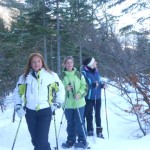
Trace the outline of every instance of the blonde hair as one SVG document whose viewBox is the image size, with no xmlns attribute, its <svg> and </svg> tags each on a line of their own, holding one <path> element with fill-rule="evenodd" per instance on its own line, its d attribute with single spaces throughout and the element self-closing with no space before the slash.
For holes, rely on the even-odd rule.
<svg viewBox="0 0 150 150">
<path fill-rule="evenodd" d="M 25 76 L 26 78 L 29 73 L 31 68 L 31 62 L 33 57 L 36 56 L 40 58 L 42 62 L 42 67 L 45 68 L 48 72 L 52 72 L 51 71 L 46 64 L 45 64 L 43 55 L 38 52 L 34 52 L 36 53 L 31 53 L 29 56 L 29 58 L 27 64 L 25 68 L 24 74 L 24 78 Z"/>
<path fill-rule="evenodd" d="M 66 56 L 64 60 L 63 61 L 62 67 L 63 65 L 63 68 L 65 64 L 68 59 L 71 59 L 74 63 L 74 58 L 71 56 Z"/>
</svg>

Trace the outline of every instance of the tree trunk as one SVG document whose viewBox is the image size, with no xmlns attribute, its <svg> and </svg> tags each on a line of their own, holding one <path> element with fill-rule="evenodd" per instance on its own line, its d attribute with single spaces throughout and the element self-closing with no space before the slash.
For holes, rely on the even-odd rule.
<svg viewBox="0 0 150 150">
<path fill-rule="evenodd" d="M 45 62 L 47 65 L 47 38 L 45 34 L 44 36 L 44 56 Z"/>
<path fill-rule="evenodd" d="M 59 76 L 60 74 L 60 67 L 61 69 L 60 64 L 60 31 L 59 33 L 60 28 L 59 15 L 59 0 L 57 0 L 57 72 Z"/>
</svg>

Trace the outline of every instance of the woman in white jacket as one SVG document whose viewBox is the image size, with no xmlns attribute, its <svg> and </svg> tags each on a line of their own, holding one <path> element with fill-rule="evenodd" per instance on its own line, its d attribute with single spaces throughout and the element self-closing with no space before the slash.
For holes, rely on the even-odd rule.
<svg viewBox="0 0 150 150">
<path fill-rule="evenodd" d="M 48 137 L 50 125 L 52 114 L 52 107 L 53 103 L 60 102 L 60 103 L 64 101 L 65 96 L 65 92 L 64 87 L 62 83 L 57 74 L 51 71 L 50 70 L 44 62 L 43 56 L 39 53 L 32 53 L 29 57 L 28 63 L 27 63 L 25 71 L 23 75 L 21 75 L 14 91 L 15 109 L 19 117 L 21 118 L 25 115 L 26 120 L 31 137 L 33 145 L 34 145 L 34 150 L 51 150 L 50 145 L 48 141 Z M 23 102 L 25 105 L 25 110 L 22 106 Z"/>
</svg>

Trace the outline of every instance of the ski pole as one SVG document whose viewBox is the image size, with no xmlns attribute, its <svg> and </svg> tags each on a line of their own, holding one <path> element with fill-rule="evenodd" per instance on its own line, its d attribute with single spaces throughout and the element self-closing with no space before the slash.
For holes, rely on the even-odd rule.
<svg viewBox="0 0 150 150">
<path fill-rule="evenodd" d="M 60 124 L 58 135 L 58 139 L 60 134 L 60 133 L 63 120 L 65 111 L 65 106 L 63 112 L 62 117 L 60 123 Z"/>
<path fill-rule="evenodd" d="M 106 120 L 107 128 L 108 140 L 109 138 L 109 130 L 108 123 L 107 110 L 106 97 L 106 92 L 104 87 L 104 91 L 105 103 L 105 108 Z"/>
<path fill-rule="evenodd" d="M 84 135 L 85 141 L 87 139 L 86 132 L 85 134 L 85 129 L 83 125 L 83 123 L 79 110 L 78 105 L 76 99 L 75 101 L 77 108 L 77 110 L 79 118 L 82 128 Z"/>
<path fill-rule="evenodd" d="M 96 105 L 97 93 L 97 88 L 96 86 L 96 90 L 94 103 L 94 107 L 95 115 L 94 113 L 95 122 L 96 124 L 96 115 L 97 111 L 96 113 L 97 109 L 96 111 Z"/>
<path fill-rule="evenodd" d="M 55 150 L 59 150 L 58 143 L 57 131 L 56 124 L 55 113 L 55 109 L 53 112 L 54 119 L 54 123 L 55 133 L 56 141 L 56 145 Z"/>
<path fill-rule="evenodd" d="M 15 122 L 15 116 L 16 112 L 14 108 L 13 119 L 12 117 L 12 122 Z"/>
<path fill-rule="evenodd" d="M 14 140 L 12 147 L 12 149 L 11 150 L 15 149 L 14 148 L 15 143 L 17 138 L 18 132 L 21 124 L 22 118 L 20 118 L 19 124 L 17 130 Z"/>
<path fill-rule="evenodd" d="M 61 118 L 59 130 L 58 135 L 58 140 L 59 138 L 60 133 L 63 120 L 65 114 L 66 104 L 67 99 L 66 98 L 63 111 L 62 118 Z M 68 91 L 67 92 L 68 94 Z"/>
</svg>

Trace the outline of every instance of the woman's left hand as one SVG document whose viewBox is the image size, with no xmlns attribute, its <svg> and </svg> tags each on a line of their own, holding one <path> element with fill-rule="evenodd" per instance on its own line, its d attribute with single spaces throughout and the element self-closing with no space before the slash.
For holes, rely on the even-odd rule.
<svg viewBox="0 0 150 150">
<path fill-rule="evenodd" d="M 105 84 L 103 84 L 103 88 L 106 89 L 107 85 Z"/>
<path fill-rule="evenodd" d="M 79 98 L 80 100 L 80 94 L 76 94 L 75 98 L 78 100 Z"/>
</svg>

